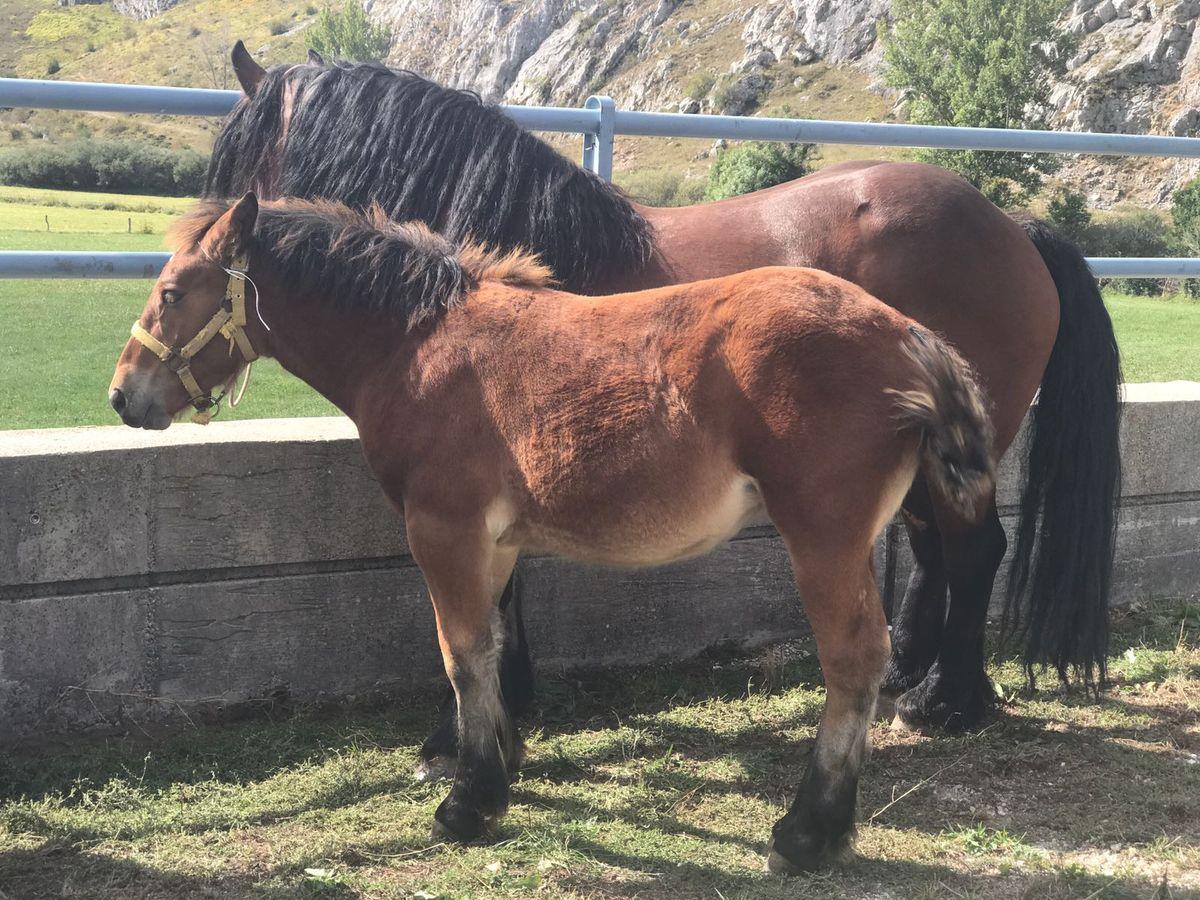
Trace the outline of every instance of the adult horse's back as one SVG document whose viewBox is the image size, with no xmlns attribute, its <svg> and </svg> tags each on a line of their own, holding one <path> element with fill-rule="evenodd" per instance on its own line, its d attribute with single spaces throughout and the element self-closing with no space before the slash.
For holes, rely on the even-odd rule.
<svg viewBox="0 0 1200 900">
<path fill-rule="evenodd" d="M 313 63 L 264 71 L 238 45 L 233 58 L 245 94 L 217 138 L 207 193 L 227 197 L 252 188 L 267 196 L 324 197 L 357 206 L 378 203 L 395 219 L 420 219 L 457 241 L 471 236 L 503 248 L 526 247 L 538 252 L 566 287 L 579 293 L 608 293 L 690 281 L 768 265 L 809 265 L 844 277 L 952 341 L 976 369 L 991 401 L 997 456 L 1010 446 L 1040 386 L 1007 605 L 1008 627 L 1026 637 L 1025 661 L 1103 678 L 1108 590 L 1119 467 L 1117 439 L 1119 366 L 1113 331 L 1096 285 L 1079 250 L 1040 223 L 1011 219 L 960 178 L 937 168 L 911 163 L 848 163 L 765 191 L 702 206 L 663 210 L 632 204 L 611 185 L 566 160 L 476 96 L 375 65 Z M 972 727 L 986 714 L 992 696 L 984 665 L 984 626 L 995 575 L 1008 546 L 993 496 L 971 520 L 942 504 L 919 478 L 903 507 L 917 565 L 893 618 L 893 652 L 884 687 L 900 695 L 896 711 L 911 726 Z M 450 748 L 452 726 L 426 747 L 427 758 Z M 519 653 L 506 658 L 509 680 L 527 670 Z"/>
</svg>

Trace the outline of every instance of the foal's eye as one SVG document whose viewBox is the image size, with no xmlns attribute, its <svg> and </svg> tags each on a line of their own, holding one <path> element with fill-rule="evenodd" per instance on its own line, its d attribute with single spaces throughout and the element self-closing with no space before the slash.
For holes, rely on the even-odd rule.
<svg viewBox="0 0 1200 900">
<path fill-rule="evenodd" d="M 164 290 L 162 293 L 162 299 L 164 304 L 169 305 L 174 305 L 181 301 L 183 297 L 183 293 L 176 290 Z"/>
</svg>

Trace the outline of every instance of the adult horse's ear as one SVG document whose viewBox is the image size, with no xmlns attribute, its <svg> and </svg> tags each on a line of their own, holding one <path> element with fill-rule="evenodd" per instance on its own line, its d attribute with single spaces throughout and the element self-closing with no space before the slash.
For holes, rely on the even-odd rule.
<svg viewBox="0 0 1200 900">
<path fill-rule="evenodd" d="M 231 52 L 231 57 L 233 69 L 244 92 L 248 97 L 253 95 L 266 74 L 266 70 L 255 61 L 245 46 L 243 40 L 237 40 Z"/>
<path fill-rule="evenodd" d="M 307 52 L 307 61 L 309 65 L 321 67 L 325 66 L 325 61 L 321 54 L 315 50 L 310 48 Z"/>
</svg>

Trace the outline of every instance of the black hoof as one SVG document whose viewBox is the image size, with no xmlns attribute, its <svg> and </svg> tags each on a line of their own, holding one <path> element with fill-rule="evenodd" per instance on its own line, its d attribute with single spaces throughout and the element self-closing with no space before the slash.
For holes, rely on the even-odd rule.
<svg viewBox="0 0 1200 900">
<path fill-rule="evenodd" d="M 928 670 L 909 667 L 899 664 L 894 658 L 889 661 L 880 685 L 880 694 L 887 697 L 895 698 L 915 688 L 925 677 Z"/>
<path fill-rule="evenodd" d="M 489 835 L 495 822 L 499 818 L 498 814 L 488 815 L 459 801 L 451 794 L 438 807 L 432 829 L 432 837 L 435 842 L 456 843 L 470 843 L 479 841 Z"/>
<path fill-rule="evenodd" d="M 781 833 L 778 824 L 767 852 L 766 870 L 773 874 L 789 876 L 812 872 L 834 865 L 847 855 L 852 844 L 853 832 L 837 836 L 807 834 L 800 832 Z"/>
<path fill-rule="evenodd" d="M 990 679 L 982 671 L 971 687 L 964 691 L 955 692 L 946 687 L 947 679 L 931 675 L 914 688 L 898 698 L 895 704 L 896 717 L 905 728 L 925 733 L 975 731 L 988 719 L 994 706 L 994 692 Z"/>
</svg>

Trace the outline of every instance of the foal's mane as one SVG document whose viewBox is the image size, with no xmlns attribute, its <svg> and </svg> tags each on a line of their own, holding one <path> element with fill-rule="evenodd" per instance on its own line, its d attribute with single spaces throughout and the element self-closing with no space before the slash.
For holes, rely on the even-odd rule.
<svg viewBox="0 0 1200 900">
<path fill-rule="evenodd" d="M 480 282 L 492 280 L 525 287 L 542 287 L 551 283 L 551 272 L 532 255 L 519 250 L 497 251 L 473 242 L 458 247 L 420 222 L 394 223 L 377 205 L 364 213 L 334 202 L 287 199 L 260 203 L 252 250 L 262 254 L 288 287 L 306 293 L 323 295 L 342 308 L 368 310 L 398 316 L 411 328 L 460 303 Z M 227 201 L 206 200 L 171 226 L 167 242 L 176 251 L 195 246 L 232 204 Z"/>
<path fill-rule="evenodd" d="M 409 71 L 394 71 L 375 63 L 338 63 L 326 66 L 278 66 L 269 70 L 253 94 L 236 106 L 216 140 L 204 195 L 233 197 L 253 188 L 273 196 L 325 198 L 364 209 L 377 202 L 394 220 L 420 220 L 456 243 L 474 239 L 502 249 L 532 248 L 568 290 L 595 293 L 615 278 L 642 269 L 653 252 L 652 228 L 615 186 L 572 163 L 473 93 L 443 87 Z M 281 134 L 284 99 L 291 85 L 295 94 L 286 135 Z"/>
</svg>

